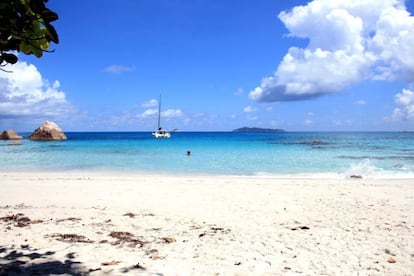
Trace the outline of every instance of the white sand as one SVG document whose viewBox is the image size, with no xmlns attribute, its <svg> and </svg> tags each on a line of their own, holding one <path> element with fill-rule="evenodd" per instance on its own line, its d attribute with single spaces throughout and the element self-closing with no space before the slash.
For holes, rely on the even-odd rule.
<svg viewBox="0 0 414 276">
<path fill-rule="evenodd" d="M 18 173 L 2 172 L 0 180 L 0 275 L 17 273 L 115 275 L 123 273 L 151 275 L 297 275 L 414 275 L 414 179 L 379 180 L 323 179 L 205 176 L 139 175 L 119 173 L 67 173 Z"/>
</svg>

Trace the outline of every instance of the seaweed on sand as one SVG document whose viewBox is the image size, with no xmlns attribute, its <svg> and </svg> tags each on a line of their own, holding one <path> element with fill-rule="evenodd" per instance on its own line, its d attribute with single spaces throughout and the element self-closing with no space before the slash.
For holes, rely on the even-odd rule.
<svg viewBox="0 0 414 276">
<path fill-rule="evenodd" d="M 118 231 L 114 231 L 110 232 L 109 236 L 116 239 L 117 240 L 113 242 L 112 245 L 118 245 L 126 243 L 128 243 L 130 247 L 135 247 L 138 245 L 139 247 L 143 247 L 147 242 L 143 241 L 137 237 L 136 237 L 132 234 L 128 232 Z"/>
<path fill-rule="evenodd" d="M 57 239 L 55 240 L 72 243 L 78 242 L 87 243 L 93 243 L 93 241 L 89 239 L 84 236 L 76 234 L 63 234 L 56 233 L 49 236 Z"/>
</svg>

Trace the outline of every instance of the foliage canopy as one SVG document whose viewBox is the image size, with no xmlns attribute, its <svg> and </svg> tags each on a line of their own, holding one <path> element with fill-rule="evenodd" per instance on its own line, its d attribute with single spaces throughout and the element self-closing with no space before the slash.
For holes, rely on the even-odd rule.
<svg viewBox="0 0 414 276">
<path fill-rule="evenodd" d="M 55 29 L 50 23 L 58 19 L 58 15 L 54 12 L 47 8 L 45 4 L 49 0 L 0 0 L 0 66 L 4 66 L 8 64 L 15 64 L 18 60 L 18 56 L 12 51 L 21 52 L 30 55 L 32 54 L 40 58 L 44 52 L 49 50 L 51 41 L 58 44 L 59 40 L 58 35 Z"/>
</svg>

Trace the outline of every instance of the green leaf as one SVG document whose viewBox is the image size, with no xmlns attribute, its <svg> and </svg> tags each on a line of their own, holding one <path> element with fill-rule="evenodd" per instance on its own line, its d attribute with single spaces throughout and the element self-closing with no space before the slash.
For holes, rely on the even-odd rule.
<svg viewBox="0 0 414 276">
<path fill-rule="evenodd" d="M 39 45 L 34 45 L 30 43 L 24 42 L 23 41 L 20 47 L 21 51 L 26 54 L 34 54 L 37 58 L 41 57 L 43 53 L 41 47 L 40 49 Z"/>
<path fill-rule="evenodd" d="M 59 40 L 58 35 L 54 27 L 50 24 L 45 24 L 45 26 L 48 32 L 49 38 L 49 40 L 57 44 L 59 43 Z"/>
<path fill-rule="evenodd" d="M 4 61 L 11 64 L 15 64 L 18 60 L 17 56 L 13 54 L 7 53 L 3 53 L 2 58 L 3 56 Z"/>
<path fill-rule="evenodd" d="M 49 23 L 58 19 L 58 15 L 50 10 L 46 8 L 46 9 L 43 10 L 41 14 L 42 17 L 45 22 L 45 23 Z"/>
<path fill-rule="evenodd" d="M 17 56 L 10 54 L 5 55 L 4 53 L 8 53 L 11 49 L 20 52 L 30 55 L 32 54 L 38 57 L 42 56 L 44 51 L 49 50 L 51 41 L 58 44 L 59 40 L 58 34 L 55 29 L 50 23 L 58 19 L 58 14 L 47 8 L 45 4 L 48 0 L 0 0 L 0 59 L 2 63 L 12 63 L 16 62 Z"/>
<path fill-rule="evenodd" d="M 34 13 L 40 13 L 46 8 L 43 0 L 32 0 L 28 3 L 30 7 Z"/>
</svg>

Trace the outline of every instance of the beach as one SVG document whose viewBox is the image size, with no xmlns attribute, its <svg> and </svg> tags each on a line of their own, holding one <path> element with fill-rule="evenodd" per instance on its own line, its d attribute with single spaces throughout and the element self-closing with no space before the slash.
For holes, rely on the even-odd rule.
<svg viewBox="0 0 414 276">
<path fill-rule="evenodd" d="M 364 275 L 411 275 L 414 267 L 414 179 L 382 179 L 318 178 L 283 176 L 237 176 L 153 174 L 110 172 L 62 172 L 1 172 L 0 192 L 0 275 L 26 274 L 117 275 L 124 273 L 135 275 Z"/>
</svg>

